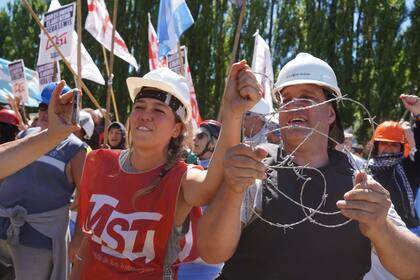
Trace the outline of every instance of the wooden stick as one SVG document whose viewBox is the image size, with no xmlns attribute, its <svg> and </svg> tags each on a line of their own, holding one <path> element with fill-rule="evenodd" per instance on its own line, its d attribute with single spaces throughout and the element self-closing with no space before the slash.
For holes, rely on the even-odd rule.
<svg viewBox="0 0 420 280">
<path fill-rule="evenodd" d="M 102 47 L 104 59 L 106 69 L 107 77 L 109 76 L 109 68 L 107 55 L 105 47 L 102 44 Z"/>
<path fill-rule="evenodd" d="M 230 69 L 236 58 L 237 51 L 239 43 L 240 35 L 244 17 L 245 15 L 247 1 L 245 0 L 244 0 L 242 4 L 240 15 L 238 22 L 237 28 L 234 41 L 233 49 L 230 57 L 230 61 L 229 66 L 227 70 L 227 75 L 230 71 Z"/>
<path fill-rule="evenodd" d="M 237 26 L 237 29 L 235 35 L 233 48 L 230 57 L 230 61 L 227 69 L 226 76 L 227 77 L 228 76 L 230 72 L 230 68 L 231 68 L 236 58 L 236 55 L 239 43 L 241 29 L 242 27 L 243 21 L 245 14 L 247 2 L 246 0 L 243 0 L 242 3 L 240 15 Z M 219 110 L 217 119 L 222 122 L 222 113 L 223 101 L 226 88 L 226 84 L 225 83 L 225 88 L 222 97 Z"/>
<path fill-rule="evenodd" d="M 21 0 L 21 1 L 24 5 L 43 32 L 45 33 L 48 39 L 52 44 L 57 52 L 60 56 L 70 72 L 71 72 L 73 76 L 77 76 L 77 74 L 72 68 L 70 64 L 54 41 L 51 36 L 43 25 L 40 21 L 38 17 L 33 10 L 27 1 L 28 0 Z M 97 108 L 101 110 L 102 108 L 97 101 L 90 91 L 84 83 L 80 78 L 81 83 L 81 87 L 86 93 L 92 102 Z M 107 118 L 107 116 L 104 117 Z"/>
<path fill-rule="evenodd" d="M 115 33 L 117 20 L 117 16 L 118 0 L 114 0 L 113 14 L 113 18 L 112 23 L 113 24 L 112 33 L 111 50 L 110 55 L 109 72 L 107 84 L 107 88 L 106 109 L 107 115 L 110 109 L 110 100 L 112 93 L 113 68 L 114 60 L 114 51 Z M 104 144 L 107 145 L 108 143 L 108 126 L 110 125 L 110 121 L 108 117 L 105 123 L 104 140 Z"/>
<path fill-rule="evenodd" d="M 59 71 L 58 66 L 58 61 L 56 60 L 54 60 L 53 75 L 52 81 L 55 82 L 57 82 L 56 75 L 57 77 L 57 72 Z"/>
<path fill-rule="evenodd" d="M 80 90 L 81 88 L 81 82 L 80 82 L 82 75 L 81 53 L 82 31 L 82 17 L 81 0 L 77 0 L 76 4 L 77 6 L 77 13 L 76 11 L 77 19 L 77 32 L 78 36 L 77 49 L 77 75 L 78 73 L 77 80 L 77 86 Z"/>
<path fill-rule="evenodd" d="M 120 122 L 118 110 L 116 103 L 114 91 L 112 89 L 111 96 L 111 97 L 115 114 L 116 115 L 116 119 L 119 123 Z M 107 56 L 105 47 L 103 45 L 102 47 L 103 53 L 106 70 L 107 76 L 109 76 L 109 68 Z"/>
<path fill-rule="evenodd" d="M 28 118 L 28 117 L 25 106 L 23 100 L 21 105 L 23 116 L 23 118 L 20 114 L 19 109 L 18 111 L 19 115 L 18 113 L 18 117 L 23 123 L 24 124 L 28 124 L 27 120 Z"/>
</svg>

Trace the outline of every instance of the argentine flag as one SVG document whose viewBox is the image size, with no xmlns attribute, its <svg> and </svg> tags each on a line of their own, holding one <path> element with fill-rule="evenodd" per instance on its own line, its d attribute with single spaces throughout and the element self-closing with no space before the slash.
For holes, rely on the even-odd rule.
<svg viewBox="0 0 420 280">
<path fill-rule="evenodd" d="M 159 57 L 165 56 L 168 52 L 177 48 L 177 44 L 182 33 L 190 27 L 194 22 L 194 20 L 187 5 L 184 0 L 161 0 L 160 3 L 158 19 L 158 31 L 159 53 Z"/>
</svg>

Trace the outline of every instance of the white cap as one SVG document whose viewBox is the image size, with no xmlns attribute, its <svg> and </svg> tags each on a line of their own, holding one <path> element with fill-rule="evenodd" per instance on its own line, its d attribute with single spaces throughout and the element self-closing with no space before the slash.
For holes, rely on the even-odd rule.
<svg viewBox="0 0 420 280">
<path fill-rule="evenodd" d="M 261 98 L 257 104 L 252 108 L 249 111 L 254 113 L 262 115 L 266 115 L 270 113 L 270 107 L 266 101 L 262 98 Z"/>
<path fill-rule="evenodd" d="M 184 122 L 188 122 L 191 118 L 191 111 L 190 96 L 188 84 L 186 79 L 182 76 L 177 74 L 168 68 L 164 67 L 148 72 L 143 78 L 135 77 L 130 77 L 126 80 L 130 96 L 133 102 L 138 93 L 140 92 L 143 87 L 149 87 L 158 89 L 168 93 L 178 99 L 182 104 L 185 108 L 187 114 L 184 119 Z M 179 115 L 182 112 L 175 112 Z"/>
<path fill-rule="evenodd" d="M 79 121 L 80 125 L 85 132 L 87 134 L 83 137 L 88 140 L 92 137 L 94 130 L 94 122 L 91 115 L 87 112 L 83 111 L 80 111 L 79 114 Z"/>
<path fill-rule="evenodd" d="M 278 78 L 273 91 L 278 92 L 287 86 L 303 84 L 313 84 L 330 89 L 336 96 L 341 97 L 342 95 L 337 83 L 337 79 L 333 70 L 326 62 L 307 53 L 299 53 L 295 58 L 287 63 L 281 70 L 278 76 Z"/>
</svg>

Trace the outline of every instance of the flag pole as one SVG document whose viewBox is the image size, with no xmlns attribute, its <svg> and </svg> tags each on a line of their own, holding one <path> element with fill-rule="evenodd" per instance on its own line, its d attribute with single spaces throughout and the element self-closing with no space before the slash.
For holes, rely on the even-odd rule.
<svg viewBox="0 0 420 280">
<path fill-rule="evenodd" d="M 112 87 L 113 74 L 114 54 L 115 33 L 117 20 L 117 16 L 118 0 L 114 0 L 113 14 L 112 25 L 113 23 L 112 34 L 111 49 L 109 62 L 109 72 L 107 84 L 107 88 L 106 109 L 106 113 L 107 115 L 110 109 L 110 101 L 113 90 Z M 110 123 L 110 122 L 109 118 L 106 118 L 104 136 L 104 144 L 107 145 L 108 141 L 108 127 Z"/>
<path fill-rule="evenodd" d="M 245 15 L 247 1 L 243 0 L 240 14 L 235 35 L 233 48 L 230 57 L 230 61 L 227 70 L 226 76 L 228 75 L 233 64 L 236 58 L 237 51 L 239 43 L 240 35 L 244 17 Z M 220 121 L 222 120 L 222 110 L 224 95 L 225 93 L 223 92 L 222 98 L 219 110 L 217 119 Z M 225 88 L 224 92 L 226 89 L 226 83 Z"/>
<path fill-rule="evenodd" d="M 27 119 L 28 115 L 27 117 L 27 114 L 25 106 L 23 99 L 21 101 L 21 106 L 23 115 L 23 119 L 21 115 L 20 117 L 21 121 L 22 119 L 23 124 L 28 124 Z"/>
<path fill-rule="evenodd" d="M 54 60 L 53 73 L 52 81 L 55 82 L 57 82 L 56 75 L 57 77 L 57 72 L 59 71 L 58 66 L 58 60 Z"/>
<path fill-rule="evenodd" d="M 236 58 L 237 51 L 239 43 L 240 35 L 244 17 L 245 15 L 247 1 L 245 0 L 243 0 L 241 9 L 240 16 L 238 22 L 237 28 L 234 40 L 234 43 L 231 55 L 230 56 L 230 61 L 229 66 L 227 70 L 227 75 L 230 71 L 230 67 L 231 68 Z"/>
<path fill-rule="evenodd" d="M 82 17 L 81 0 L 77 0 L 76 4 L 77 8 L 77 13 L 76 11 L 77 17 L 77 32 L 78 36 L 77 47 L 77 75 L 78 73 L 77 80 L 77 88 L 81 89 L 81 81 L 80 83 L 82 73 L 81 56 L 81 51 L 82 31 Z"/>
<path fill-rule="evenodd" d="M 29 12 L 43 32 L 45 33 L 48 39 L 52 44 L 55 49 L 60 56 L 67 67 L 72 74 L 73 76 L 77 76 L 77 74 L 72 68 L 67 59 L 66 59 L 61 51 L 54 41 L 51 36 L 43 25 L 40 21 L 38 17 L 35 13 L 32 8 L 27 1 L 28 0 L 21 0 L 25 7 Z M 81 81 L 81 86 L 82 88 L 86 93 L 92 102 L 98 109 L 102 109 L 102 108 L 97 101 L 90 91 L 84 83 L 82 79 Z M 107 118 L 107 116 L 104 117 Z"/>
<path fill-rule="evenodd" d="M 114 92 L 112 91 L 111 99 L 112 99 L 113 106 L 117 121 L 120 122 L 118 110 L 116 103 L 115 96 Z M 107 76 L 109 76 L 109 69 L 108 60 L 105 47 L 102 45 L 103 54 L 104 58 L 105 65 Z"/>
</svg>

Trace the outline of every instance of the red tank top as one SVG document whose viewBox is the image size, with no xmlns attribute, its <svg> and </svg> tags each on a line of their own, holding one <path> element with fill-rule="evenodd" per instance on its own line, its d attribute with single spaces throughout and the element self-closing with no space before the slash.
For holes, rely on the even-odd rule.
<svg viewBox="0 0 420 280">
<path fill-rule="evenodd" d="M 133 201 L 134 194 L 140 189 L 149 185 L 158 175 L 162 167 L 146 172 L 138 174 L 128 173 L 122 170 L 119 163 L 120 150 L 97 150 L 88 155 L 84 168 L 81 185 L 80 200 L 79 224 L 83 226 L 83 230 L 90 235 L 88 246 L 88 252 L 85 257 L 84 268 L 82 279 L 133 279 L 154 280 L 163 278 L 163 265 L 169 238 L 174 222 L 174 216 L 177 200 L 182 178 L 189 166 L 183 162 L 178 163 L 163 177 L 159 186 L 153 191 Z M 181 250 L 185 252 L 185 249 L 181 243 Z M 191 248 L 190 252 L 197 252 Z"/>
</svg>

